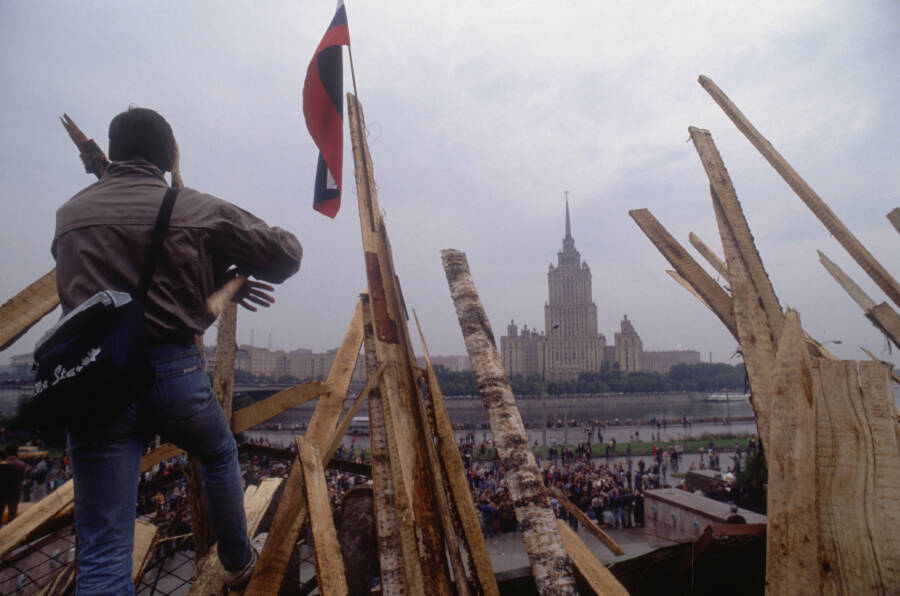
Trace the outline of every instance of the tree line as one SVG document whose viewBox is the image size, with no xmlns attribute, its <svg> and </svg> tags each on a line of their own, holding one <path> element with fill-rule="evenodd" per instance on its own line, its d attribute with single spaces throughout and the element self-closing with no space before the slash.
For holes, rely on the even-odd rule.
<svg viewBox="0 0 900 596">
<path fill-rule="evenodd" d="M 722 363 L 677 364 L 666 373 L 642 371 L 623 373 L 616 362 L 597 373 L 580 373 L 576 380 L 566 382 L 550 381 L 546 382 L 546 392 L 551 395 L 595 393 L 660 393 L 680 391 L 707 392 L 726 390 L 744 391 L 746 379 L 743 363 L 733 365 Z M 477 395 L 478 391 L 474 376 L 471 370 L 454 372 L 438 364 L 435 369 L 442 390 L 445 395 Z M 513 375 L 508 378 L 513 391 L 516 395 L 542 394 L 542 383 L 540 375 L 523 376 Z"/>
</svg>

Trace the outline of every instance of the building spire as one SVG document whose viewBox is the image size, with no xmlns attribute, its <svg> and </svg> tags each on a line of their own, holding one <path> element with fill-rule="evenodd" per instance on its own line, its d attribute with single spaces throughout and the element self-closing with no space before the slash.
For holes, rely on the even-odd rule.
<svg viewBox="0 0 900 596">
<path fill-rule="evenodd" d="M 569 190 L 564 191 L 565 195 L 566 214 L 565 215 L 565 236 L 564 240 L 572 240 L 570 219 L 568 199 Z"/>
</svg>

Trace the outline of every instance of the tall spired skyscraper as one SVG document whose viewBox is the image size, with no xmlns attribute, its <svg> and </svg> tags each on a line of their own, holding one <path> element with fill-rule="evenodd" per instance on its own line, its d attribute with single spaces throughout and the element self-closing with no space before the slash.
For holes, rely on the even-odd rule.
<svg viewBox="0 0 900 596">
<path fill-rule="evenodd" d="M 597 308 L 592 299 L 592 278 L 590 269 L 575 247 L 575 242 L 571 232 L 571 222 L 568 203 L 566 199 L 565 222 L 565 235 L 562 242 L 562 250 L 557 253 L 557 265 L 550 264 L 548 275 L 548 300 L 545 305 L 545 337 L 548 362 L 548 371 L 552 371 L 551 378 L 575 378 L 579 372 L 600 372 L 605 353 L 606 340 L 602 334 L 598 334 Z"/>
<path fill-rule="evenodd" d="M 650 370 L 666 373 L 674 363 L 699 363 L 699 351 L 644 351 L 642 341 L 626 314 L 620 324 L 621 331 L 614 334 L 614 345 L 607 346 L 605 336 L 598 332 L 597 308 L 592 298 L 592 278 L 590 268 L 576 249 L 572 232 L 568 201 L 566 199 L 565 220 L 565 235 L 555 264 L 550 265 L 548 273 L 548 299 L 544 307 L 545 328 L 543 333 L 525 326 L 520 330 L 513 320 L 507 327 L 507 335 L 500 338 L 504 366 L 508 375 L 540 376 L 546 373 L 547 380 L 576 380 L 579 373 L 601 372 L 604 366 L 617 367 L 623 372 Z"/>
</svg>

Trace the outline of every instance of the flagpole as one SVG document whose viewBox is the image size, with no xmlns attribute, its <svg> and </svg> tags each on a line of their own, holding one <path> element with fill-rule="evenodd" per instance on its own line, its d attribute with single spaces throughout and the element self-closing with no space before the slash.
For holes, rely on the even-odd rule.
<svg viewBox="0 0 900 596">
<path fill-rule="evenodd" d="M 358 97 L 357 86 L 355 76 L 355 72 L 352 54 L 352 48 L 349 43 L 347 46 L 350 64 L 353 89 L 354 96 Z"/>
<path fill-rule="evenodd" d="M 359 106 L 356 114 L 357 128 L 363 133 L 365 132 L 360 115 L 361 111 L 361 106 L 358 95 L 351 45 L 347 45 L 350 64 L 353 89 L 353 94 L 357 101 Z M 365 174 L 365 179 L 369 181 L 368 168 L 368 164 L 364 154 L 363 156 L 362 163 L 362 167 Z M 375 221 L 374 214 L 371 210 L 369 212 L 370 228 L 373 232 L 375 229 Z M 367 192 L 371 197 L 371 189 L 369 189 L 367 184 Z"/>
</svg>

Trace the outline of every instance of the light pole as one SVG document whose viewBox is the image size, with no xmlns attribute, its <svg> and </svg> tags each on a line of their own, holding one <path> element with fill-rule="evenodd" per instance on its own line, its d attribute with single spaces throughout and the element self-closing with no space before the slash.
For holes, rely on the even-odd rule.
<svg viewBox="0 0 900 596">
<path fill-rule="evenodd" d="M 546 334 L 542 347 L 542 402 L 541 406 L 542 412 L 542 445 L 546 448 L 547 409 L 546 398 L 546 381 L 547 347 L 552 331 L 558 328 L 560 324 L 556 323 L 550 328 Z"/>
</svg>

